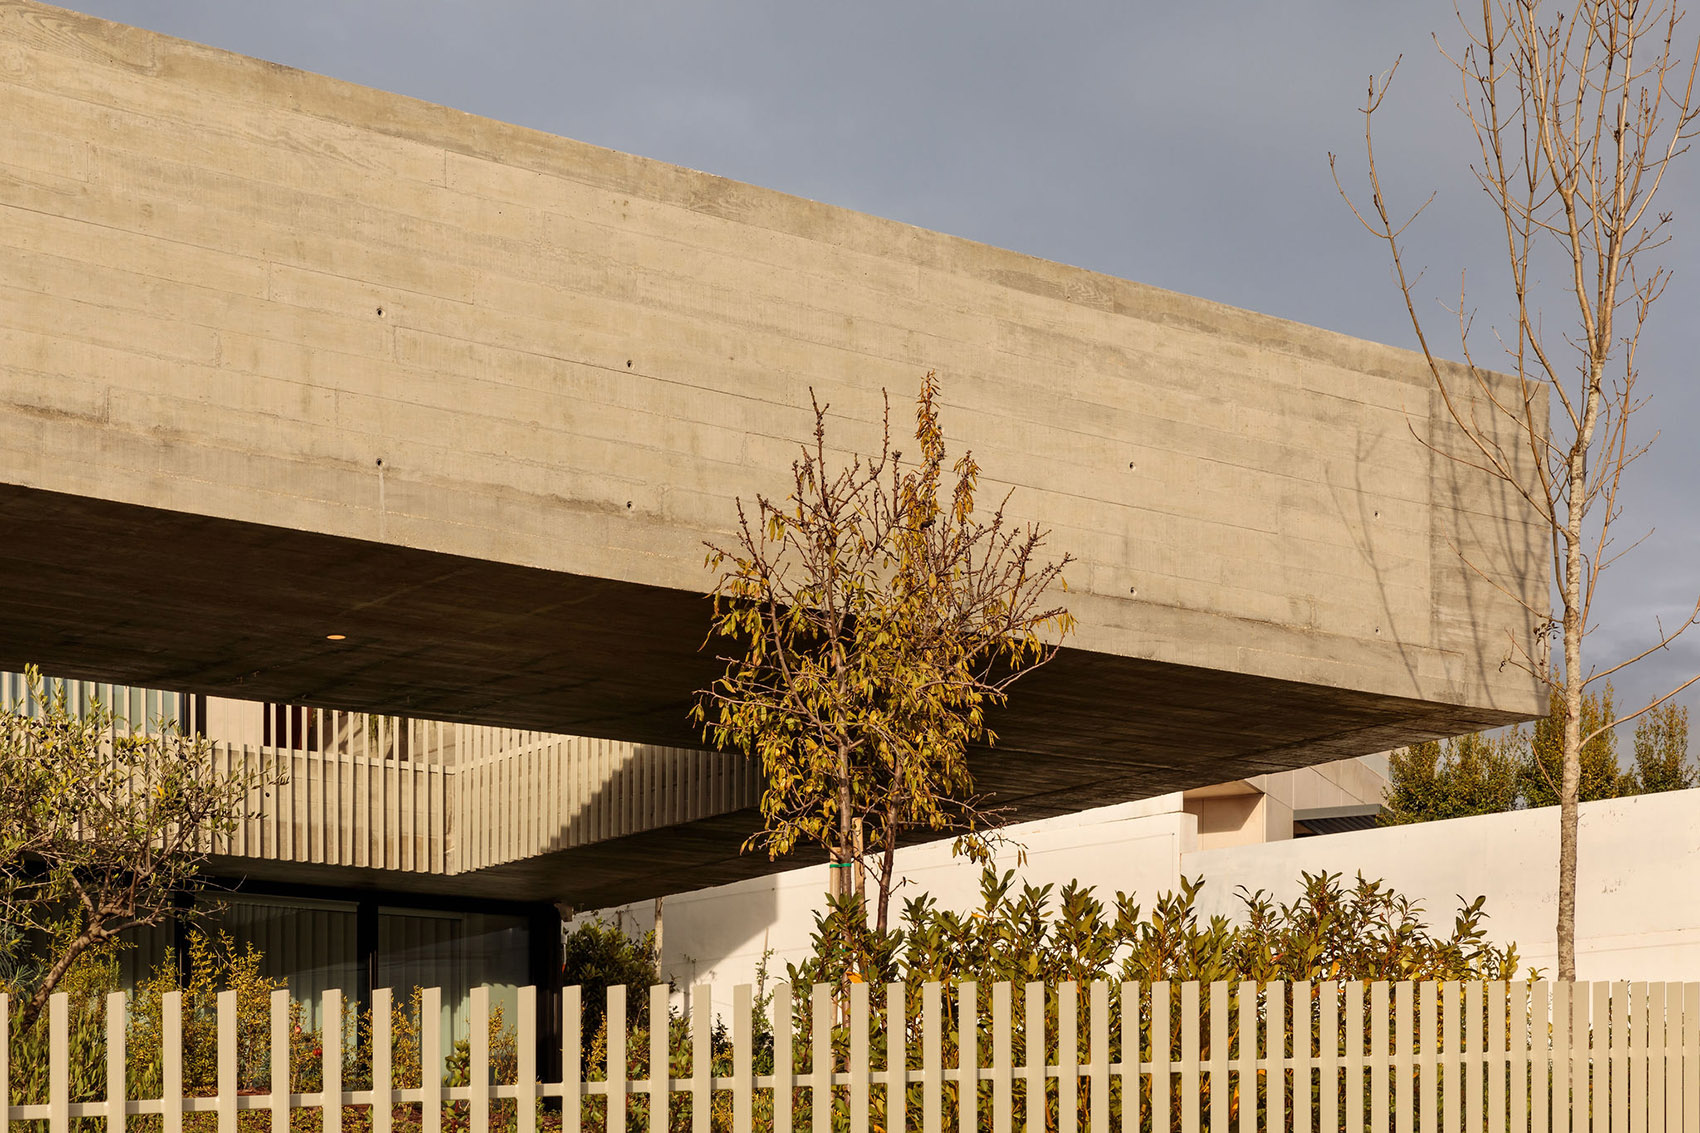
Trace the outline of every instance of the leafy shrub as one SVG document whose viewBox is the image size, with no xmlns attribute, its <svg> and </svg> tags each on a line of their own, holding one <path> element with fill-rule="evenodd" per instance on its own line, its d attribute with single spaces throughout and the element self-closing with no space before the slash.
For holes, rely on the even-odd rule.
<svg viewBox="0 0 1700 1133">
<path fill-rule="evenodd" d="M 624 986 L 636 990 L 661 983 L 652 931 L 636 937 L 626 935 L 618 927 L 593 919 L 582 925 L 566 937 L 563 943 L 563 986 L 581 986 L 585 1033 L 590 1034 L 602 1025 L 606 1009 L 606 992 L 609 987 Z M 628 994 L 628 1028 L 634 1028 L 642 1022 L 644 1007 L 642 994 Z"/>
<path fill-rule="evenodd" d="M 251 944 L 238 948 L 228 936 L 190 933 L 186 980 L 180 980 L 175 956 L 169 954 L 132 995 L 126 1037 L 126 1088 L 131 1098 L 158 1098 L 163 1092 L 164 996 L 180 991 L 183 1090 L 186 1097 L 209 1097 L 217 1093 L 217 998 L 221 991 L 237 993 L 237 1085 L 243 1093 L 265 1093 L 271 1089 L 271 995 L 285 984 L 261 975 L 263 956 Z M 106 1089 L 106 996 L 119 988 L 117 961 L 109 952 L 82 956 L 59 983 L 69 1000 L 70 1100 L 103 1100 Z M 11 1035 L 12 1103 L 39 1104 L 48 1101 L 49 1015 L 44 1013 L 32 1025 L 15 1028 Z M 422 1078 L 421 993 L 415 988 L 410 998 L 391 1006 L 392 1084 L 399 1089 L 419 1087 Z M 292 1092 L 317 1092 L 323 1088 L 322 1029 L 306 1025 L 305 1005 L 291 1001 L 289 1021 Z M 342 1073 L 344 1090 L 371 1089 L 372 1014 L 344 1001 Z M 491 1052 L 496 1081 L 511 1084 L 517 1077 L 516 1039 L 497 1008 L 491 1020 Z M 467 1084 L 471 1045 L 461 1039 L 449 1056 L 447 1085 Z M 371 1127 L 370 1106 L 344 1107 L 343 1127 L 353 1133 Z M 317 1109 L 301 1109 L 291 1114 L 294 1133 L 312 1133 L 323 1125 Z M 391 1115 L 398 1131 L 420 1127 L 420 1105 L 398 1105 Z M 270 1128 L 270 1114 L 244 1110 L 237 1117 L 243 1133 L 262 1133 Z M 214 1133 L 215 1113 L 184 1114 L 185 1133 Z M 135 1115 L 127 1123 L 140 1133 L 157 1133 L 162 1124 L 159 1115 Z M 446 1127 L 465 1126 L 467 1102 L 453 1102 L 445 1110 Z M 512 1099 L 492 1104 L 492 1115 L 504 1128 L 514 1125 Z M 77 1133 L 98 1133 L 105 1125 L 98 1118 L 78 1118 Z M 26 1123 L 36 1133 L 46 1130 L 45 1122 Z"/>
<path fill-rule="evenodd" d="M 900 927 L 883 934 L 871 926 L 855 897 L 833 900 L 817 918 L 810 957 L 789 969 L 798 1021 L 793 1053 L 799 1067 L 807 1066 L 811 1006 L 803 990 L 815 982 L 835 985 L 834 1059 L 847 1066 L 848 1032 L 841 1024 L 846 990 L 852 983 L 905 983 L 906 1046 L 911 1067 L 918 1068 L 922 986 L 927 982 L 979 984 L 980 1065 L 989 1065 L 992 1055 L 987 1019 L 992 983 L 1044 983 L 1047 1019 L 1056 1019 L 1059 984 L 1111 980 L 1111 1061 L 1120 1059 L 1121 984 L 1166 981 L 1229 982 L 1228 1031 L 1230 1050 L 1238 1040 L 1238 982 L 1318 981 L 1311 998 L 1338 993 L 1332 981 L 1502 980 L 1517 974 L 1517 950 L 1487 942 L 1483 898 L 1462 905 L 1448 934 L 1433 933 L 1423 922 L 1421 907 L 1381 883 L 1360 878 L 1347 888 L 1336 874 L 1303 874 L 1303 892 L 1291 904 L 1277 904 L 1262 892 L 1239 894 L 1245 911 L 1238 924 L 1220 916 L 1202 921 L 1195 904 L 1204 882 L 1184 880 L 1180 891 L 1159 896 L 1148 914 L 1129 895 L 1118 892 L 1108 905 L 1084 885 L 1015 887 L 1013 873 L 982 873 L 980 907 L 965 914 L 942 910 L 926 895 L 907 901 Z M 955 996 L 945 995 L 941 1019 L 945 1050 L 957 1049 L 963 1025 Z M 871 995 L 873 1064 L 885 1065 L 883 995 Z M 1015 1050 L 1026 1049 L 1022 989 L 1017 986 L 1012 1021 Z M 954 1122 L 959 1099 L 956 1083 L 946 1083 L 946 1124 Z M 1058 1060 L 1059 1038 L 1053 1025 L 1044 1037 L 1047 1062 Z M 1077 1050 L 1088 1050 L 1088 1011 L 1080 1011 Z M 1057 1099 L 1046 1098 L 1048 1128 L 1058 1128 Z M 835 1098 L 834 1127 L 847 1121 L 846 1099 Z M 1200 1028 L 1207 1057 L 1211 1030 L 1207 1002 Z M 874 1094 L 875 1122 L 886 1123 L 883 1093 Z M 801 1122 L 811 1100 L 800 1090 L 796 1103 Z M 1142 1059 L 1151 1059 L 1150 1033 L 1142 1033 Z M 1119 1114 L 1121 1085 L 1114 1084 L 1111 1106 Z M 1178 1027 L 1172 1029 L 1172 1057 L 1180 1054 Z M 1230 1115 L 1237 1121 L 1240 1098 L 1230 1099 Z M 920 1100 L 916 1090 L 908 1100 L 913 1114 Z M 1171 1100 L 1179 1120 L 1179 1094 Z"/>
</svg>

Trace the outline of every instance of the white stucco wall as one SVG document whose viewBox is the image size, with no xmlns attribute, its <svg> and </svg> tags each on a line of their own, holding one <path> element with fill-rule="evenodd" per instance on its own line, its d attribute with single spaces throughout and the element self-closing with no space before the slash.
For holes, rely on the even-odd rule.
<svg viewBox="0 0 1700 1133">
<path fill-rule="evenodd" d="M 1059 886 L 1076 877 L 1108 896 L 1118 889 L 1138 894 L 1142 902 L 1178 886 L 1180 876 L 1205 876 L 1200 914 L 1238 914 L 1237 888 L 1269 890 L 1280 901 L 1296 896 L 1301 872 L 1327 871 L 1382 879 L 1425 906 L 1431 926 L 1449 927 L 1460 896 L 1485 895 L 1490 938 L 1517 943 L 1523 963 L 1553 973 L 1558 812 L 1545 809 L 1211 850 L 1198 850 L 1197 817 L 1180 811 L 1180 795 L 1167 796 L 1012 828 L 1012 837 L 1026 847 L 1021 880 Z M 1578 972 L 1581 979 L 1700 980 L 1700 790 L 1583 804 L 1581 815 Z M 727 1012 L 733 985 L 753 981 L 762 953 L 770 948 L 773 979 L 805 954 L 828 875 L 823 866 L 666 898 L 663 967 L 685 1001 L 695 983 L 714 984 L 716 1012 Z M 945 907 L 964 911 L 978 904 L 979 870 L 950 856 L 948 843 L 902 850 L 895 917 L 904 898 L 929 892 Z M 653 922 L 653 905 L 648 902 L 601 912 L 641 932 Z M 1013 846 L 1003 854 L 999 868 L 1016 868 Z"/>
<path fill-rule="evenodd" d="M 1201 911 L 1235 914 L 1241 906 L 1233 897 L 1236 886 L 1271 891 L 1278 900 L 1289 900 L 1298 893 L 1300 872 L 1324 870 L 1381 879 L 1425 906 L 1430 924 L 1448 925 L 1462 897 L 1487 896 L 1488 932 L 1498 942 L 1515 941 L 1524 962 L 1554 974 L 1558 829 L 1557 808 L 1531 810 L 1274 843 L 1183 853 L 1181 868 L 1186 875 L 1207 877 Z M 1578 881 L 1578 979 L 1700 980 L 1700 789 L 1588 803 L 1581 806 Z"/>
<path fill-rule="evenodd" d="M 770 978 L 783 979 L 788 962 L 798 962 L 807 954 L 816 911 L 823 907 L 828 871 L 824 865 L 665 898 L 662 972 L 680 991 L 679 1001 L 688 1003 L 690 989 L 701 982 L 714 985 L 716 1012 L 728 1012 L 734 985 L 755 982 L 757 966 L 768 949 Z M 1018 848 L 1025 847 L 1025 864 L 1017 869 L 1023 882 L 1061 885 L 1078 877 L 1109 892 L 1120 889 L 1151 895 L 1177 887 L 1181 857 L 1196 841 L 1196 817 L 1180 811 L 1180 795 L 1174 794 L 1009 828 L 1011 842 L 998 857 L 998 869 L 1017 868 Z M 946 908 L 966 910 L 979 904 L 980 868 L 952 856 L 948 841 L 901 849 L 898 861 L 900 881 L 893 898 L 892 917 L 899 918 L 904 900 L 927 892 Z M 569 929 L 591 915 L 619 919 L 630 931 L 647 931 L 653 924 L 653 902 L 642 902 L 575 918 Z"/>
</svg>

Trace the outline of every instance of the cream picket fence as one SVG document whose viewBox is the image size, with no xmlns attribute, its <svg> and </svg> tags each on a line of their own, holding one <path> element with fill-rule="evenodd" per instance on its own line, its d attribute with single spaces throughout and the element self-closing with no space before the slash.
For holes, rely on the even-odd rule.
<svg viewBox="0 0 1700 1133">
<path fill-rule="evenodd" d="M 288 1133 L 296 1111 L 317 1111 L 314 1130 L 339 1133 L 351 1122 L 374 1133 L 393 1133 L 397 1114 L 420 1133 L 491 1129 L 492 1105 L 506 1098 L 501 1129 L 537 1133 L 541 1113 L 552 1130 L 624 1129 L 642 1107 L 683 1120 L 677 1099 L 690 1098 L 690 1129 L 777 1130 L 827 1130 L 994 1130 L 1134 1130 L 1437 1133 L 1700 1132 L 1700 984 L 1437 983 L 1099 984 L 885 987 L 854 983 L 841 999 L 822 984 L 797 1001 L 782 983 L 771 999 L 772 1050 L 794 1053 L 758 1074 L 752 988 L 736 987 L 728 1039 L 712 1033 L 709 986 L 694 988 L 688 1020 L 688 1057 L 669 1056 L 667 1027 L 650 1030 L 647 1066 L 667 1068 L 657 1076 L 604 1075 L 586 1063 L 580 988 L 561 992 L 560 1080 L 539 1081 L 539 997 L 532 987 L 517 995 L 515 1082 L 492 1082 L 488 988 L 472 991 L 467 1084 L 444 1085 L 440 1055 L 418 1089 L 393 1088 L 391 1029 L 374 1027 L 369 1055 L 375 1089 L 343 1089 L 342 996 L 324 993 L 321 1091 L 294 1093 L 290 1079 L 239 1091 L 236 998 L 228 991 L 217 999 L 217 1084 L 210 1096 L 184 1096 L 182 998 L 164 997 L 162 1096 L 131 1099 L 126 1092 L 127 1001 L 121 992 L 107 999 L 105 1097 L 70 1098 L 67 999 L 56 994 L 49 1007 L 49 1093 L 45 1103 L 15 1104 L 9 1076 L 9 1003 L 0 995 L 0 1133 L 19 1121 L 63 1133 L 103 1120 L 107 1133 L 123 1133 L 129 1117 L 158 1114 L 161 1133 L 183 1133 L 185 1114 L 216 1114 L 196 1127 Z M 269 1065 L 290 1067 L 290 1000 L 282 990 L 270 1000 Z M 420 1049 L 443 1051 L 439 991 L 422 995 Z M 608 1049 L 628 1048 L 626 988 L 608 990 Z M 667 1015 L 669 991 L 659 986 L 648 991 L 650 1018 Z M 390 1019 L 390 992 L 373 996 L 373 1017 Z M 975 1105 L 955 1104 L 971 1082 Z"/>
</svg>

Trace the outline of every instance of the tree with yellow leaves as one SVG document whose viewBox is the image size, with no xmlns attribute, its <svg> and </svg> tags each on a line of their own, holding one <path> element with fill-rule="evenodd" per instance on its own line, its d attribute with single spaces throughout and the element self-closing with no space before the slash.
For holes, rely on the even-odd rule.
<svg viewBox="0 0 1700 1133">
<path fill-rule="evenodd" d="M 815 436 L 793 465 L 793 491 L 782 503 L 758 495 L 753 516 L 739 501 L 736 541 L 728 549 L 709 543 L 708 566 L 721 572 L 715 588 L 714 632 L 728 647 L 723 675 L 701 694 L 693 714 L 710 742 L 759 760 L 766 781 L 760 807 L 765 826 L 745 844 L 778 857 L 805 843 L 821 847 L 834 867 L 834 893 L 845 895 L 852 866 L 870 862 L 877 877 L 876 924 L 886 927 L 897 844 L 909 832 L 975 836 L 996 815 L 974 790 L 969 761 L 970 746 L 996 742 L 986 712 L 1004 703 L 1012 682 L 1049 660 L 1075 622 L 1064 607 L 1046 604 L 1071 557 L 1040 561 L 1048 531 L 1007 521 L 1003 502 L 987 519 L 975 514 L 980 466 L 965 452 L 947 469 L 936 376 L 928 373 L 916 403 L 919 461 L 906 467 L 891 445 L 889 404 L 879 453 L 833 467 L 826 441 L 826 407 L 814 399 Z"/>
</svg>

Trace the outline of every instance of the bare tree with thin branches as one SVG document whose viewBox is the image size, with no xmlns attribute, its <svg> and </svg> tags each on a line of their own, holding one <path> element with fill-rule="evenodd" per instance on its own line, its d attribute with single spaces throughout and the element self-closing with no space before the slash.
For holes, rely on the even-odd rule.
<svg viewBox="0 0 1700 1133">
<path fill-rule="evenodd" d="M 1503 221 L 1503 250 L 1515 306 L 1515 326 L 1494 333 L 1509 381 L 1479 363 L 1462 281 L 1456 316 L 1465 363 L 1455 368 L 1436 359 L 1405 263 L 1404 234 L 1428 203 L 1396 222 L 1383 192 L 1373 141 L 1373 124 L 1397 68 L 1371 84 L 1363 111 L 1371 206 L 1359 208 L 1336 177 L 1336 185 L 1366 229 L 1386 244 L 1406 310 L 1446 411 L 1463 435 L 1462 452 L 1446 454 L 1512 487 L 1550 533 L 1557 613 L 1518 598 L 1542 626 L 1533 643 L 1513 637 L 1504 663 L 1526 671 L 1550 689 L 1563 726 L 1557 941 L 1559 979 L 1574 979 L 1579 755 L 1600 730 L 1583 733 L 1584 690 L 1667 646 L 1700 619 L 1700 601 L 1675 625 L 1658 624 L 1646 648 L 1600 665 L 1584 661 L 1584 639 L 1595 626 L 1593 604 L 1604 571 L 1646 536 L 1624 545 L 1616 532 L 1626 471 L 1652 443 L 1632 433 L 1632 419 L 1646 403 L 1638 390 L 1638 349 L 1651 310 L 1670 278 L 1653 254 L 1670 239 L 1671 214 L 1652 207 L 1668 170 L 1696 130 L 1695 80 L 1700 44 L 1682 60 L 1677 36 L 1683 13 L 1672 4 L 1622 0 L 1577 0 L 1556 8 L 1544 0 L 1483 0 L 1479 24 L 1457 11 L 1466 41 L 1461 51 L 1442 50 L 1459 74 L 1462 109 L 1480 151 L 1471 171 Z M 1699 674 L 1603 727 L 1624 723 L 1655 709 L 1700 679 Z M 1542 313 L 1548 307 L 1575 313 L 1547 324 Z M 1495 583 L 1481 563 L 1468 566 Z"/>
</svg>

